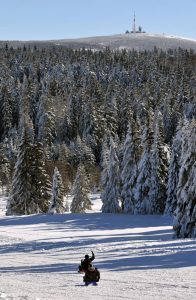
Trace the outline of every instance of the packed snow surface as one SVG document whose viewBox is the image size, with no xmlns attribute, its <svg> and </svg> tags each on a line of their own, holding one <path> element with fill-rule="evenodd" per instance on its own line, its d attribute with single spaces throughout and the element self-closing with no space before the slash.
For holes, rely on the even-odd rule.
<svg viewBox="0 0 196 300">
<path fill-rule="evenodd" d="M 191 300 L 196 299 L 196 239 L 173 240 L 172 221 L 169 217 L 155 216 L 136 216 L 120 214 L 103 214 L 99 212 L 101 203 L 98 195 L 93 195 L 93 212 L 84 214 L 42 215 L 18 216 L 6 217 L 4 213 L 6 203 L 6 199 L 1 196 L 0 201 L 0 299 L 40 300 L 45 299 L 59 300 L 72 299 L 99 300 L 116 299 L 163 299 Z M 81 259 L 86 253 L 90 254 L 90 250 L 94 250 L 96 258 L 94 264 L 101 271 L 101 279 L 97 286 L 84 286 L 82 275 L 76 272 Z"/>
</svg>

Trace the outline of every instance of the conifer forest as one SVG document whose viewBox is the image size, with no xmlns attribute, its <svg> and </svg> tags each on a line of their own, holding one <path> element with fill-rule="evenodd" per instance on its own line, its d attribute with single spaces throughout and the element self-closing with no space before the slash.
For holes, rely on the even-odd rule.
<svg viewBox="0 0 196 300">
<path fill-rule="evenodd" d="M 88 195 L 94 191 L 101 192 L 102 213 L 112 213 L 133 214 L 164 214 L 173 216 L 175 237 L 196 237 L 196 66 L 196 53 L 192 50 L 179 49 L 163 51 L 155 47 L 153 51 L 141 51 L 129 50 L 113 51 L 108 48 L 102 51 L 63 48 L 58 46 L 49 48 L 25 47 L 15 49 L 6 45 L 0 52 L 0 185 L 8 196 L 6 215 L 21 215 L 26 214 L 75 212 L 79 213 L 91 208 L 91 202 Z M 69 193 L 73 193 L 73 200 L 70 208 L 63 197 Z"/>
</svg>

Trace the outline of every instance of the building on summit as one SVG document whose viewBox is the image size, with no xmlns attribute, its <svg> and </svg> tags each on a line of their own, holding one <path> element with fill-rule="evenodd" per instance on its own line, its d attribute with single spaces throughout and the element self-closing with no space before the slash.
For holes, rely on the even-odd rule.
<svg viewBox="0 0 196 300">
<path fill-rule="evenodd" d="M 141 26 L 138 27 L 138 29 L 136 29 L 136 20 L 135 13 L 134 11 L 134 15 L 132 23 L 132 27 L 131 31 L 128 31 L 127 29 L 126 33 L 132 33 L 130 34 L 141 33 L 145 33 L 145 31 L 143 31 Z"/>
</svg>

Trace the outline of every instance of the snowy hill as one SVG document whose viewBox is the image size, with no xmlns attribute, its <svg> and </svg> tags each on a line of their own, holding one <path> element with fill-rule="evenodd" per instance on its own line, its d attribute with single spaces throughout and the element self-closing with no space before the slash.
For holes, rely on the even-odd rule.
<svg viewBox="0 0 196 300">
<path fill-rule="evenodd" d="M 8 45 L 15 47 L 26 45 L 36 45 L 40 47 L 61 46 L 69 48 L 81 48 L 99 50 L 105 49 L 107 47 L 118 50 L 125 49 L 146 50 L 151 50 L 155 47 L 165 50 L 170 49 L 176 49 L 180 47 L 184 49 L 192 49 L 196 50 L 196 40 L 181 37 L 162 34 L 136 33 L 134 34 L 120 34 L 109 36 L 101 36 L 85 38 L 73 39 L 68 39 L 45 41 L 7 41 Z M 6 41 L 1 41 L 0 43 L 1 47 L 5 46 Z"/>
<path fill-rule="evenodd" d="M 101 205 L 100 199 L 95 194 L 93 198 L 95 213 L 52 215 L 38 215 L 6 217 L 3 213 L 5 208 L 5 198 L 1 197 L 0 202 L 1 211 L 0 224 L 0 299 L 52 300 L 79 299 L 91 300 L 126 299 L 159 300 L 179 299 L 194 300 L 196 295 L 196 240 L 192 239 L 174 240 L 171 224 L 173 220 L 160 216 L 137 216 L 118 214 L 102 214 L 98 212 Z M 77 273 L 77 267 L 84 254 L 89 253 L 92 248 L 96 254 L 95 265 L 100 269 L 101 279 L 98 285 L 85 287 L 82 281 L 82 275 Z"/>
<path fill-rule="evenodd" d="M 196 49 L 196 40 L 191 40 L 184 38 L 172 36 L 168 36 L 163 34 L 161 35 L 142 33 L 137 33 L 135 34 L 122 34 L 110 36 L 95 37 L 79 39 L 75 40 L 64 40 L 56 42 L 59 45 L 73 45 L 73 47 L 80 46 L 78 45 L 88 48 L 103 49 L 107 47 L 118 50 L 125 49 L 145 50 L 152 50 L 155 46 L 164 50 L 171 48 L 171 49 L 175 49 L 179 47 L 184 48 L 191 49 Z"/>
</svg>

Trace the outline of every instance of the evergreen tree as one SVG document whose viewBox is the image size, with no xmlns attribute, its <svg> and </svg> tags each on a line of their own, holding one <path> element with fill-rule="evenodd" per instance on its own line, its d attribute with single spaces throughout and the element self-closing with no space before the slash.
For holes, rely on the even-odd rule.
<svg viewBox="0 0 196 300">
<path fill-rule="evenodd" d="M 100 158 L 100 154 L 101 150 L 100 146 L 103 139 L 104 134 L 106 130 L 104 114 L 103 109 L 101 105 L 101 103 L 94 103 L 92 101 L 88 100 L 88 101 L 84 107 L 83 121 L 84 125 L 83 136 L 85 139 L 87 143 L 91 148 L 97 160 L 101 159 Z M 99 101 L 100 102 L 101 98 Z"/>
<path fill-rule="evenodd" d="M 116 152 L 116 147 L 111 137 L 110 146 L 109 159 L 108 176 L 108 180 L 105 188 L 102 208 L 102 212 L 105 213 L 117 213 L 121 211 L 121 209 L 119 203 L 119 192 L 120 182 L 119 165 L 119 161 Z"/>
<path fill-rule="evenodd" d="M 15 162 L 17 157 L 17 151 L 19 144 L 20 141 L 18 133 L 16 129 L 17 128 L 13 128 L 13 129 L 9 131 L 8 138 L 5 138 L 4 141 L 4 146 L 5 150 L 4 150 L 7 157 L 10 163 Z"/>
<path fill-rule="evenodd" d="M 150 118 L 151 117 L 148 117 L 147 122 L 144 126 L 141 141 L 142 139 L 142 144 L 143 152 L 140 159 L 138 167 L 138 174 L 135 191 L 135 198 L 136 200 L 135 209 L 134 213 L 139 214 L 147 214 L 151 213 L 150 193 L 151 185 L 151 152 L 153 140 L 153 135 L 152 124 Z"/>
<path fill-rule="evenodd" d="M 64 206 L 64 197 L 63 193 L 64 189 L 62 180 L 60 172 L 59 172 L 57 167 L 55 167 L 54 172 L 53 178 L 52 191 L 51 204 L 49 209 L 49 213 L 52 214 L 57 213 L 61 213 L 65 212 L 66 208 Z"/>
<path fill-rule="evenodd" d="M 165 140 L 167 143 L 171 143 L 172 141 L 172 137 L 174 136 L 177 125 L 179 119 L 179 115 L 178 111 L 175 111 L 173 107 L 172 108 L 168 100 L 170 100 L 171 99 L 167 99 L 164 104 L 163 116 L 164 132 L 165 136 Z"/>
<path fill-rule="evenodd" d="M 116 98 L 111 96 L 111 98 L 105 100 L 105 109 L 104 107 L 105 116 L 104 116 L 105 118 L 107 129 L 111 134 L 113 138 L 117 134 L 118 122 L 118 111 L 116 102 Z"/>
<path fill-rule="evenodd" d="M 84 213 L 88 208 L 88 210 L 91 209 L 92 204 L 89 198 L 89 192 L 90 192 L 88 180 L 84 166 L 81 163 L 78 167 L 77 171 L 76 176 L 73 187 L 73 198 L 70 209 L 72 213 Z"/>
<path fill-rule="evenodd" d="M 33 146 L 32 151 L 32 157 L 31 176 L 33 184 L 33 191 L 36 203 L 39 208 L 39 212 L 45 213 L 48 211 L 50 198 L 51 198 L 51 185 L 49 177 L 46 171 L 45 159 L 44 148 L 43 150 L 43 145 L 40 141 L 36 141 Z"/>
<path fill-rule="evenodd" d="M 36 126 L 36 130 L 39 142 L 40 141 L 42 141 L 43 145 L 50 148 L 56 136 L 55 117 L 54 113 L 52 111 L 48 110 L 47 112 L 46 107 L 47 106 L 45 96 L 42 96 L 40 100 L 40 101 L 37 114 Z"/>
<path fill-rule="evenodd" d="M 90 146 L 84 141 L 82 141 L 83 152 L 83 156 L 81 161 L 82 161 L 86 168 L 89 168 L 94 166 L 95 164 L 95 157 Z"/>
<path fill-rule="evenodd" d="M 176 237 L 183 238 L 192 237 L 196 237 L 196 179 L 195 181 L 196 175 L 196 122 L 194 119 L 192 122 L 183 128 L 183 133 L 182 154 L 180 164 L 179 179 L 177 187 L 177 207 L 175 213 L 174 228 Z"/>
<path fill-rule="evenodd" d="M 75 153 L 75 161 L 78 165 L 80 162 L 85 165 L 86 168 L 91 167 L 95 164 L 95 158 L 90 147 L 85 143 L 85 140 L 81 140 L 81 139 L 78 135 L 76 142 L 75 144 L 74 142 L 74 149 L 73 149 Z"/>
<path fill-rule="evenodd" d="M 75 139 L 78 135 L 79 131 L 79 118 L 81 113 L 81 109 L 79 106 L 80 102 L 78 101 L 78 97 L 74 94 L 68 98 L 68 100 L 67 107 L 68 105 L 67 111 L 68 109 L 67 113 L 66 120 L 65 120 L 68 126 L 67 130 L 68 130 L 67 134 L 69 135 L 71 139 Z"/>
<path fill-rule="evenodd" d="M 123 150 L 124 156 L 123 154 L 122 169 L 121 177 L 122 187 L 121 196 L 123 200 L 122 202 L 123 204 L 123 211 L 126 213 L 133 213 L 134 211 L 135 203 L 134 192 L 137 178 L 138 174 L 138 161 L 140 152 L 139 148 L 139 144 L 138 131 L 137 126 L 131 125 L 133 126 L 129 125 L 124 145 Z"/>
<path fill-rule="evenodd" d="M 7 196 L 10 190 L 11 181 L 10 176 L 11 176 L 10 163 L 6 155 L 5 150 L 5 145 L 0 144 L 0 181 L 2 188 L 3 191 L 5 187 L 5 189 Z"/>
<path fill-rule="evenodd" d="M 12 192 L 7 204 L 7 215 L 15 215 L 30 214 L 39 212 L 38 204 L 37 206 L 33 193 L 31 172 L 32 170 L 32 144 L 28 134 L 27 126 L 25 126 L 23 130 L 21 141 L 18 152 L 17 162 L 16 162 L 12 185 Z"/>
<path fill-rule="evenodd" d="M 176 209 L 177 205 L 177 188 L 179 177 L 180 162 L 181 152 L 181 145 L 182 141 L 181 132 L 181 125 L 180 125 L 177 130 L 176 136 L 174 138 L 172 146 L 172 150 L 170 162 L 168 172 L 167 193 L 166 207 L 165 208 L 164 214 L 169 215 L 173 215 Z"/>
<path fill-rule="evenodd" d="M 150 156 L 151 172 L 151 183 L 149 195 L 150 199 L 150 213 L 153 214 L 162 214 L 164 211 L 166 199 L 166 183 L 168 168 L 168 154 L 166 151 L 167 147 L 163 141 L 162 135 L 159 122 L 159 118 L 157 114 L 155 114 L 154 127 L 154 134 L 152 148 Z"/>
<path fill-rule="evenodd" d="M 102 191 L 101 196 L 102 201 L 103 203 L 107 202 L 107 192 L 106 188 L 109 178 L 109 155 L 108 142 L 108 138 L 109 137 L 105 136 L 104 141 L 102 145 L 101 160 L 101 173 L 100 182 Z"/>
<path fill-rule="evenodd" d="M 5 85 L 1 91 L 0 107 L 1 111 L 1 127 L 0 129 L 2 132 L 3 137 L 7 137 L 8 135 L 8 133 L 12 126 L 12 112 L 11 97 L 10 92 Z"/>
</svg>

